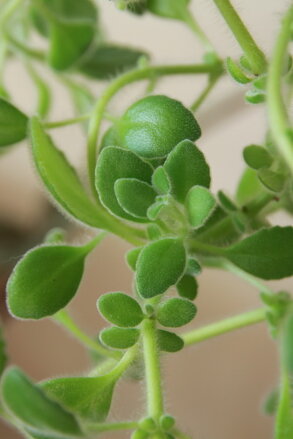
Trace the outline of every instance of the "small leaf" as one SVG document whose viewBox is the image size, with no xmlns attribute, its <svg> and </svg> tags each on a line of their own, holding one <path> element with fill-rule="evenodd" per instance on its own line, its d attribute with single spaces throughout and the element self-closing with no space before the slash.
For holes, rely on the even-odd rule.
<svg viewBox="0 0 293 439">
<path fill-rule="evenodd" d="M 134 431 L 131 435 L 130 439 L 145 439 L 149 438 L 149 436 L 148 432 L 147 432 L 143 430 L 139 429 L 139 430 Z"/>
<path fill-rule="evenodd" d="M 184 325 L 190 322 L 195 316 L 197 310 L 194 304 L 190 301 L 186 299 L 180 298 L 171 298 L 164 302 L 159 305 L 157 309 L 157 319 L 161 325 L 168 327 L 179 327 Z"/>
<path fill-rule="evenodd" d="M 84 261 L 88 251 L 83 247 L 78 247 L 62 245 L 44 245 L 28 251 L 23 258 L 17 263 L 9 280 L 7 285 L 8 297 L 8 306 L 11 313 L 16 317 L 26 319 L 38 319 L 52 315 L 67 305 L 77 292 L 83 274 L 84 266 Z"/>
<path fill-rule="evenodd" d="M 123 178 L 132 178 L 137 179 L 146 183 L 151 183 L 152 167 L 132 152 L 121 148 L 109 146 L 103 149 L 98 158 L 96 170 L 96 187 L 101 200 L 105 207 L 118 216 L 126 219 L 135 220 L 133 216 L 126 213 L 121 207 L 116 198 L 114 187 L 116 180 Z"/>
<path fill-rule="evenodd" d="M 252 78 L 246 75 L 246 74 L 236 62 L 229 57 L 228 56 L 226 63 L 228 72 L 235 81 L 239 83 L 244 84 L 248 83 L 252 81 Z"/>
<path fill-rule="evenodd" d="M 173 416 L 167 415 L 165 414 L 161 416 L 159 420 L 160 427 L 165 431 L 169 431 L 170 429 L 174 427 L 175 423 L 175 420 Z"/>
<path fill-rule="evenodd" d="M 258 89 L 254 88 L 255 89 L 248 90 L 245 95 L 245 97 L 246 101 L 250 103 L 255 104 L 263 103 L 266 99 L 266 94 Z"/>
<path fill-rule="evenodd" d="M 168 175 L 167 175 L 166 171 L 163 166 L 159 166 L 154 172 L 152 178 L 152 183 L 154 187 L 158 192 L 160 194 L 168 194 L 171 188 L 171 186 Z"/>
<path fill-rule="evenodd" d="M 196 276 L 201 273 L 202 270 L 200 265 L 198 261 L 197 260 L 193 258 L 189 258 L 187 262 L 186 270 L 186 274 L 187 274 L 191 275 Z"/>
<path fill-rule="evenodd" d="M 186 17 L 189 13 L 187 7 L 190 0 L 148 0 L 147 7 L 150 12 L 161 17 L 172 19 L 176 19 L 185 21 Z"/>
<path fill-rule="evenodd" d="M 263 279 L 279 279 L 293 275 L 293 227 L 282 227 L 276 226 L 274 227 L 260 230 L 241 241 L 225 249 L 224 254 L 230 261 L 245 271 Z"/>
<path fill-rule="evenodd" d="M 166 204 L 165 202 L 161 200 L 162 201 L 157 201 L 150 206 L 147 211 L 147 215 L 148 217 L 151 221 L 155 221 L 159 216 L 161 212 L 162 208 L 166 206 Z"/>
<path fill-rule="evenodd" d="M 184 348 L 184 343 L 183 339 L 174 333 L 164 330 L 158 329 L 157 331 L 157 335 L 159 348 L 161 351 L 170 352 L 176 352 Z"/>
<path fill-rule="evenodd" d="M 244 149 L 243 154 L 244 159 L 248 166 L 254 169 L 258 169 L 270 167 L 273 161 L 272 157 L 270 155 L 266 149 L 264 147 L 256 145 L 249 145 Z"/>
<path fill-rule="evenodd" d="M 100 339 L 103 344 L 112 348 L 117 349 L 127 349 L 134 345 L 138 340 L 140 334 L 138 329 L 132 328 L 123 328 L 112 327 L 103 329 L 100 334 Z"/>
<path fill-rule="evenodd" d="M 1 390 L 3 402 L 9 411 L 16 417 L 18 422 L 34 434 L 54 435 L 77 436 L 82 436 L 79 426 L 73 415 L 69 413 L 60 405 L 48 398 L 44 392 L 35 385 L 26 377 L 22 371 L 13 366 L 4 373 L 1 384 Z"/>
<path fill-rule="evenodd" d="M 189 140 L 184 140 L 175 147 L 168 156 L 166 161 L 164 167 L 170 179 L 172 188 L 172 193 L 177 200 L 183 203 L 188 192 L 193 186 L 198 185 L 203 186 L 208 188 L 210 185 L 210 173 L 209 168 L 201 151 Z"/>
<path fill-rule="evenodd" d="M 102 295 L 98 300 L 97 304 L 99 312 L 102 314 L 104 318 L 115 325 L 123 327 L 134 327 L 141 323 L 144 316 L 141 308 L 137 301 L 131 297 L 121 292 L 114 292 Z"/>
<path fill-rule="evenodd" d="M 46 235 L 44 239 L 44 243 L 47 244 L 59 244 L 64 243 L 66 235 L 66 231 L 63 229 L 58 227 L 54 227 L 56 228 L 51 229 Z"/>
<path fill-rule="evenodd" d="M 146 56 L 146 53 L 140 50 L 136 50 L 129 47 L 118 46 L 107 44 L 108 45 L 103 44 L 89 51 L 82 59 L 78 67 L 78 70 L 87 75 L 93 78 L 100 79 L 110 79 L 136 66 L 140 57 L 142 56 Z"/>
<path fill-rule="evenodd" d="M 194 277 L 194 276 L 187 274 L 185 274 L 179 281 L 176 285 L 177 290 L 180 296 L 187 299 L 192 300 L 196 298 L 198 290 L 198 285 L 197 281 Z"/>
<path fill-rule="evenodd" d="M 160 228 L 157 224 L 149 224 L 147 228 L 147 235 L 149 240 L 151 241 L 155 241 L 161 238 L 162 236 L 162 232 Z"/>
<path fill-rule="evenodd" d="M 136 276 L 136 284 L 138 293 L 144 298 L 150 298 L 162 294 L 171 286 L 177 283 L 177 282 L 182 275 L 185 269 L 186 259 L 186 254 L 185 249 L 181 241 L 171 238 L 165 238 L 149 244 L 143 248 L 138 258 Z"/>
<path fill-rule="evenodd" d="M 27 132 L 27 126 L 28 120 L 27 116 L 20 111 L 6 100 L 0 98 L 0 147 L 10 145 L 18 142 L 26 138 Z"/>
<path fill-rule="evenodd" d="M 255 171 L 249 168 L 246 168 L 238 184 L 236 195 L 236 199 L 239 204 L 243 205 L 247 203 L 252 200 L 255 196 L 263 192 L 263 188 L 259 180 Z"/>
<path fill-rule="evenodd" d="M 221 205 L 226 212 L 233 212 L 237 211 L 237 207 L 233 201 L 222 191 L 219 191 L 217 195 L 218 195 L 219 203 L 220 201 Z"/>
<path fill-rule="evenodd" d="M 185 204 L 188 215 L 189 222 L 193 228 L 198 228 L 204 225 L 204 224 L 211 215 L 214 210 L 216 206 L 216 202 L 213 196 L 206 187 L 199 186 L 193 186 L 189 191 L 186 198 Z"/>
<path fill-rule="evenodd" d="M 140 253 L 143 248 L 144 247 L 136 247 L 138 248 L 134 248 L 128 251 L 126 255 L 126 260 L 129 267 L 134 271 L 136 270 L 136 264 Z"/>
<path fill-rule="evenodd" d="M 278 405 L 279 399 L 279 391 L 278 389 L 274 389 L 274 390 L 270 392 L 268 396 L 266 398 L 263 404 L 263 412 L 268 415 L 273 415 L 276 413 Z"/>
<path fill-rule="evenodd" d="M 139 218 L 144 219 L 148 221 L 147 215 L 147 211 L 149 207 L 153 204 L 157 195 L 153 188 L 148 184 L 139 180 L 132 178 L 122 178 L 115 181 L 114 187 L 114 191 L 118 202 L 122 209 L 129 214 Z"/>
<path fill-rule="evenodd" d="M 0 376 L 4 370 L 7 363 L 6 345 L 2 328 L 0 328 Z"/>
<path fill-rule="evenodd" d="M 253 82 L 252 83 L 254 87 L 260 90 L 265 91 L 266 89 L 267 78 L 267 74 L 263 75 L 262 75 L 253 80 Z"/>
<path fill-rule="evenodd" d="M 284 187 L 286 180 L 285 176 L 283 174 L 276 172 L 263 168 L 258 171 L 258 175 L 259 179 L 264 186 L 271 191 L 274 192 L 278 193 L 282 191 Z"/>
<path fill-rule="evenodd" d="M 148 417 L 139 421 L 139 427 L 143 430 L 147 432 L 151 433 L 157 430 L 157 425 L 155 421 L 152 417 Z"/>
</svg>

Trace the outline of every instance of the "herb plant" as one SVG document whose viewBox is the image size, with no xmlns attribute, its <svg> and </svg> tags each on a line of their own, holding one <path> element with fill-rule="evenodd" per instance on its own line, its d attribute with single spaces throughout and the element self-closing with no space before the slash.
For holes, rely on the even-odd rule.
<svg viewBox="0 0 293 439">
<path fill-rule="evenodd" d="M 88 375 L 54 378 L 35 384 L 18 366 L 7 367 L 4 340 L 0 344 L 1 388 L 1 416 L 17 428 L 26 439 L 62 439 L 93 437 L 99 433 L 128 429 L 132 439 L 189 439 L 176 415 L 166 413 L 160 360 L 162 355 L 169 355 L 215 336 L 260 322 L 266 322 L 280 352 L 280 382 L 278 391 L 266 406 L 275 416 L 275 439 L 293 439 L 292 389 L 293 365 L 293 302 L 289 292 L 273 290 L 261 281 L 290 277 L 293 273 L 293 227 L 272 225 L 268 215 L 280 209 L 293 214 L 293 134 L 288 112 L 293 89 L 293 73 L 290 53 L 293 25 L 293 6 L 289 7 L 281 22 L 274 49 L 268 58 L 263 54 L 229 0 L 212 0 L 243 50 L 240 60 L 221 59 L 190 12 L 188 0 L 120 0 L 115 4 L 127 13 L 156 15 L 164 19 L 180 20 L 190 28 L 203 44 L 205 56 L 198 64 L 178 65 L 153 65 L 148 54 L 143 51 L 106 42 L 96 5 L 90 0 L 7 0 L 1 2 L 0 17 L 0 147 L 5 148 L 27 138 L 37 171 L 48 192 L 65 214 L 85 228 L 96 231 L 92 240 L 80 246 L 67 244 L 61 230 L 52 230 L 41 245 L 27 252 L 16 265 L 7 285 L 7 303 L 12 316 L 21 319 L 40 319 L 49 317 L 61 324 L 96 355 L 94 368 Z M 250 144 L 242 152 L 247 167 L 240 179 L 235 197 L 231 199 L 223 192 L 212 194 L 210 168 L 200 147 L 201 130 L 196 119 L 196 111 L 225 73 L 242 86 L 247 103 L 266 105 L 269 122 L 261 145 Z M 79 329 L 66 308 L 77 292 L 83 273 L 85 259 L 109 232 L 134 245 L 125 257 L 134 277 L 132 294 L 118 291 L 106 293 L 97 299 L 97 317 L 106 321 L 98 339 L 92 339 Z M 260 294 L 261 308 L 185 333 L 178 329 L 196 318 L 197 277 L 207 266 L 230 271 L 256 287 Z M 108 418 L 116 383 L 124 377 L 145 380 L 146 408 L 139 419 L 115 422 Z M 35 116 L 26 115 L 15 106 L 5 85 L 3 71 L 10 59 L 17 56 L 22 59 L 37 89 L 38 99 Z M 76 123 L 84 124 L 87 144 L 88 185 L 81 180 L 77 172 L 47 134 L 52 129 Z M 169 97 L 155 94 L 156 83 L 163 75 L 207 75 L 207 84 L 190 108 Z M 38 62 L 48 67 L 69 91 L 77 113 L 76 119 L 50 121 L 50 88 L 38 71 Z M 122 88 L 142 79 L 150 82 L 146 94 L 117 118 L 107 112 L 109 103 Z M 110 81 L 98 99 L 78 80 L 81 76 Z M 41 51 L 32 44 L 37 32 L 47 48 Z M 103 120 L 111 120 L 111 126 L 101 135 Z"/>
</svg>

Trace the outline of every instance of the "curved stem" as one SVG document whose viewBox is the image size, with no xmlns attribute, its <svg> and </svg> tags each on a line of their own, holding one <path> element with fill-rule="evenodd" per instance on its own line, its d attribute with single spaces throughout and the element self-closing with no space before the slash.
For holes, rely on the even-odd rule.
<svg viewBox="0 0 293 439">
<path fill-rule="evenodd" d="M 215 4 L 218 8 L 223 17 L 233 33 L 235 37 L 245 54 L 254 73 L 258 74 L 265 73 L 267 64 L 265 57 L 263 53 L 259 48 L 254 40 L 240 17 L 234 8 L 229 0 L 214 0 Z"/>
<path fill-rule="evenodd" d="M 214 75 L 210 77 L 206 86 L 198 97 L 193 103 L 190 108 L 194 113 L 198 109 L 208 96 L 213 89 L 219 79 L 221 75 L 220 74 L 218 75 Z"/>
<path fill-rule="evenodd" d="M 284 65 L 286 58 L 287 47 L 291 37 L 293 18 L 293 6 L 291 6 L 288 11 L 284 19 L 282 28 L 276 43 L 268 73 L 267 90 L 268 115 L 269 117 L 272 134 L 277 145 L 281 153 L 292 173 L 293 173 L 293 135 L 289 133 L 290 125 L 284 101 L 282 95 L 282 77 Z"/>
<path fill-rule="evenodd" d="M 261 308 L 256 310 L 245 313 L 231 317 L 209 325 L 203 327 L 198 329 L 193 330 L 184 334 L 181 334 L 181 338 L 183 338 L 185 346 L 193 345 L 208 339 L 248 326 L 261 322 L 266 320 L 266 308 Z"/>
<path fill-rule="evenodd" d="M 94 190 L 94 182 L 97 148 L 99 132 L 103 118 L 104 113 L 111 98 L 122 88 L 128 84 L 155 76 L 159 77 L 167 75 L 192 74 L 212 73 L 215 69 L 215 65 L 207 64 L 199 64 L 197 65 L 188 65 L 150 66 L 139 69 L 133 70 L 122 75 L 112 82 L 110 84 L 98 100 L 93 110 L 89 125 L 88 144 L 88 166 L 91 186 Z"/>
<path fill-rule="evenodd" d="M 78 117 L 62 120 L 61 121 L 49 122 L 43 123 L 44 128 L 51 129 L 62 127 L 78 123 L 82 122 L 90 118 L 91 114 L 89 113 L 87 114 L 85 114 Z"/>
</svg>

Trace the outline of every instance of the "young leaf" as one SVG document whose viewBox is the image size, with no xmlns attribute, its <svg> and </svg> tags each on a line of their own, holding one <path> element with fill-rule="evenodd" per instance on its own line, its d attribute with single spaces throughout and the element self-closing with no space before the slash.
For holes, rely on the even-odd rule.
<svg viewBox="0 0 293 439">
<path fill-rule="evenodd" d="M 164 167 L 171 181 L 172 193 L 177 200 L 183 203 L 189 190 L 194 186 L 197 185 L 203 186 L 208 188 L 210 185 L 210 174 L 209 167 L 205 160 L 204 156 L 200 150 L 189 140 L 183 140 L 174 148 L 168 156 L 166 161 Z"/>
<path fill-rule="evenodd" d="M 27 130 L 27 126 L 28 120 L 27 116 L 7 101 L 0 97 L 0 147 L 10 145 L 18 142 L 26 138 Z"/>
<path fill-rule="evenodd" d="M 136 276 L 136 284 L 138 293 L 144 298 L 147 299 L 164 293 L 168 288 L 177 283 L 177 282 L 184 272 L 186 261 L 186 253 L 183 243 L 179 240 L 172 238 L 165 238 L 149 244 L 143 248 L 138 258 Z"/>
<path fill-rule="evenodd" d="M 126 253 L 126 260 L 129 267 L 134 271 L 136 270 L 136 264 L 140 253 L 143 247 L 138 247 L 130 250 Z"/>
<path fill-rule="evenodd" d="M 174 333 L 164 330 L 158 329 L 157 332 L 158 345 L 160 350 L 162 351 L 169 352 L 176 352 L 184 348 L 184 343 L 183 339 Z"/>
<path fill-rule="evenodd" d="M 159 420 L 160 427 L 165 431 L 169 431 L 170 429 L 174 427 L 175 423 L 175 420 L 173 416 L 167 415 L 165 414 L 161 416 Z"/>
<path fill-rule="evenodd" d="M 103 329 L 100 334 L 100 339 L 103 344 L 112 348 L 117 349 L 127 349 L 134 345 L 138 340 L 140 334 L 138 329 L 132 328 L 125 328 L 112 327 Z"/>
<path fill-rule="evenodd" d="M 166 203 L 162 200 L 158 201 L 156 201 L 148 208 L 147 213 L 149 220 L 154 221 L 157 219 L 161 212 L 162 208 L 166 206 Z"/>
<path fill-rule="evenodd" d="M 241 241 L 225 249 L 224 254 L 230 261 L 245 271 L 263 279 L 279 279 L 293 275 L 293 227 L 282 227 L 276 226 L 274 227 L 260 230 Z"/>
<path fill-rule="evenodd" d="M 113 45 L 107 44 L 108 45 L 103 44 L 89 51 L 82 59 L 77 69 L 82 73 L 97 79 L 110 79 L 117 75 L 122 73 L 127 70 L 133 68 L 137 65 L 138 61 L 141 56 L 146 56 L 145 52 L 127 47 Z"/>
<path fill-rule="evenodd" d="M 192 302 L 187 299 L 179 298 L 171 298 L 164 302 L 159 305 L 156 313 L 158 322 L 162 325 L 168 327 L 179 327 L 184 325 L 188 323 L 193 319 L 195 315 L 197 310 L 195 306 Z"/>
<path fill-rule="evenodd" d="M 187 274 L 185 274 L 179 281 L 176 285 L 177 290 L 180 296 L 187 299 L 192 300 L 196 298 L 198 290 L 198 285 L 197 281 L 194 277 L 194 276 Z"/>
<path fill-rule="evenodd" d="M 28 251 L 23 258 L 17 263 L 9 280 L 7 285 L 8 297 L 7 299 L 10 312 L 16 317 L 26 319 L 38 319 L 52 315 L 67 305 L 77 292 L 83 273 L 85 258 L 88 252 L 84 247 L 78 247 L 62 245 L 44 245 Z"/>
<path fill-rule="evenodd" d="M 266 94 L 262 91 L 255 88 L 252 89 L 247 91 L 245 95 L 245 100 L 248 102 L 252 104 L 256 104 L 263 103 L 266 99 Z"/>
<path fill-rule="evenodd" d="M 230 212 L 235 212 L 237 211 L 237 207 L 233 201 L 222 191 L 220 190 L 217 195 L 220 203 L 224 210 L 229 213 Z"/>
<path fill-rule="evenodd" d="M 228 56 L 226 63 L 227 68 L 228 72 L 235 81 L 239 83 L 244 84 L 248 83 L 252 81 L 252 78 L 246 75 L 246 74 L 241 68 L 238 64 L 229 57 Z"/>
<path fill-rule="evenodd" d="M 159 166 L 154 172 L 152 178 L 152 183 L 154 187 L 158 192 L 160 194 L 168 194 L 171 188 L 171 186 L 168 175 L 167 175 L 166 171 L 163 166 Z"/>
<path fill-rule="evenodd" d="M 249 145 L 244 149 L 243 154 L 244 159 L 248 166 L 254 169 L 266 168 L 271 166 L 273 160 L 269 153 L 264 147 L 257 145 Z"/>
<path fill-rule="evenodd" d="M 116 180 L 123 178 L 130 178 L 137 179 L 146 183 L 150 183 L 153 170 L 150 165 L 142 160 L 142 159 L 132 152 L 121 148 L 109 146 L 103 149 L 98 158 L 96 170 L 96 187 L 102 202 L 106 208 L 116 215 L 126 219 L 137 221 L 133 216 L 126 213 L 121 207 L 117 200 L 114 187 Z"/>
<path fill-rule="evenodd" d="M 259 179 L 264 186 L 268 189 L 273 192 L 281 192 L 283 189 L 286 181 L 286 177 L 282 174 L 277 172 L 275 172 L 269 169 L 263 168 L 258 171 L 258 175 Z"/>
<path fill-rule="evenodd" d="M 176 19 L 185 21 L 186 17 L 189 13 L 187 7 L 190 0 L 148 0 L 147 7 L 150 12 L 161 17 L 172 19 Z"/>
<path fill-rule="evenodd" d="M 207 188 L 200 186 L 193 186 L 189 191 L 186 198 L 185 203 L 186 209 L 188 214 L 188 218 L 189 222 L 193 228 L 197 228 L 202 227 L 212 213 L 216 206 L 216 201 L 213 196 Z"/>
<path fill-rule="evenodd" d="M 139 427 L 144 431 L 151 433 L 157 430 L 157 425 L 155 421 L 152 417 L 146 417 L 148 418 L 141 419 L 139 422 Z"/>
<path fill-rule="evenodd" d="M 1 389 L 2 399 L 5 405 L 11 414 L 16 417 L 17 421 L 33 433 L 56 436 L 61 435 L 77 437 L 82 436 L 80 428 L 74 416 L 66 411 L 61 405 L 48 398 L 44 392 L 30 381 L 20 369 L 13 367 L 7 370 L 4 374 L 1 383 Z"/>
<path fill-rule="evenodd" d="M 201 273 L 202 270 L 200 265 L 198 261 L 197 260 L 193 258 L 189 258 L 187 262 L 186 270 L 186 274 L 196 276 Z"/>
<path fill-rule="evenodd" d="M 137 179 L 131 178 L 123 178 L 116 180 L 114 186 L 114 190 L 117 200 L 119 204 L 125 212 L 136 217 L 149 221 L 147 217 L 147 211 L 149 207 L 153 204 L 157 195 L 153 188 L 148 184 L 144 182 Z"/>
<path fill-rule="evenodd" d="M 139 304 L 136 300 L 129 296 L 121 292 L 114 292 L 105 294 L 100 297 L 97 302 L 97 306 L 99 311 L 104 318 L 115 325 L 122 327 L 134 327 L 141 323 L 144 316 L 141 308 Z"/>
<path fill-rule="evenodd" d="M 162 232 L 160 228 L 157 224 L 149 224 L 147 228 L 147 235 L 149 240 L 151 241 L 155 241 L 161 238 L 162 236 Z"/>
<path fill-rule="evenodd" d="M 243 205 L 250 201 L 253 198 L 262 192 L 263 192 L 263 188 L 255 171 L 249 168 L 246 168 L 238 184 L 236 195 L 236 199 L 239 204 Z"/>
</svg>

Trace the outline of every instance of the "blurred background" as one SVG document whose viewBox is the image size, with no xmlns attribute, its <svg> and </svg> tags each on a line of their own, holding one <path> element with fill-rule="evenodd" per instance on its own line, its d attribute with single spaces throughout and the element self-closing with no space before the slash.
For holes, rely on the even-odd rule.
<svg viewBox="0 0 293 439">
<path fill-rule="evenodd" d="M 264 325 L 259 325 L 220 337 L 163 358 L 167 409 L 176 417 L 181 428 L 196 439 L 272 439 L 272 420 L 261 412 L 262 401 L 278 382 L 278 368 L 276 347 Z M 33 167 L 28 145 L 24 143 L 15 146 L 0 157 L 0 225 L 1 287 L 3 291 L 9 271 L 19 256 L 42 239 L 47 230 L 56 225 L 65 225 L 65 221 L 50 203 Z M 211 166 L 214 190 L 223 189 L 232 196 L 244 165 L 241 154 L 242 149 L 246 144 L 262 142 L 267 124 L 266 110 L 263 105 L 252 106 L 244 103 L 242 87 L 228 78 L 223 78 L 196 115 L 202 128 L 203 134 L 198 144 L 205 154 Z M 1 306 L 10 360 L 21 367 L 36 380 L 56 375 L 83 373 L 90 365 L 89 358 L 81 346 L 49 319 L 37 323 L 13 320 L 5 313 L 4 301 Z M 178 22 L 160 19 L 149 15 L 139 17 L 116 10 L 114 3 L 108 0 L 98 0 L 108 40 L 145 49 L 151 54 L 154 63 L 183 63 L 198 62 L 202 55 L 201 48 L 191 32 Z M 97 296 L 108 291 L 131 291 L 132 275 L 124 261 L 124 253 L 130 247 L 117 238 L 108 237 L 92 254 L 87 263 L 85 275 L 79 293 L 70 306 L 73 315 L 86 332 L 94 336 L 104 324 L 96 309 Z M 257 291 L 231 275 L 214 270 L 206 270 L 199 278 L 198 316 L 190 326 L 198 326 L 260 306 Z M 271 53 L 280 19 L 290 2 L 286 0 L 233 0 L 257 41 L 267 54 Z M 241 52 L 211 0 L 193 0 L 190 7 L 222 57 L 239 56 Z M 114 399 L 112 420 L 133 419 L 142 414 L 144 407 L 143 384 L 128 381 L 119 385 Z M 18 107 L 31 114 L 35 109 L 34 93 L 30 80 L 18 61 L 12 61 L 6 71 L 6 83 Z M 51 132 L 59 147 L 63 149 L 80 171 L 85 175 L 85 138 L 81 127 L 71 126 Z M 167 94 L 189 105 L 204 86 L 204 76 L 164 78 L 158 84 L 154 93 Z M 54 88 L 55 105 L 52 114 L 52 120 L 66 119 L 73 115 L 68 95 L 47 71 L 43 71 Z M 142 83 L 125 88 L 111 104 L 111 112 L 118 115 L 135 99 L 141 97 L 147 84 Z M 83 232 L 72 222 L 68 229 L 74 242 L 82 242 L 90 236 L 89 231 Z M 1 423 L 0 438 L 19 439 L 18 433 Z M 277 289 L 292 287 L 292 281 L 285 280 L 272 285 Z M 272 220 L 279 224 L 288 223 L 289 219 L 277 214 Z M 98 97 L 105 84 L 90 84 Z M 110 433 L 108 437 L 127 438 L 130 434 Z"/>
</svg>

